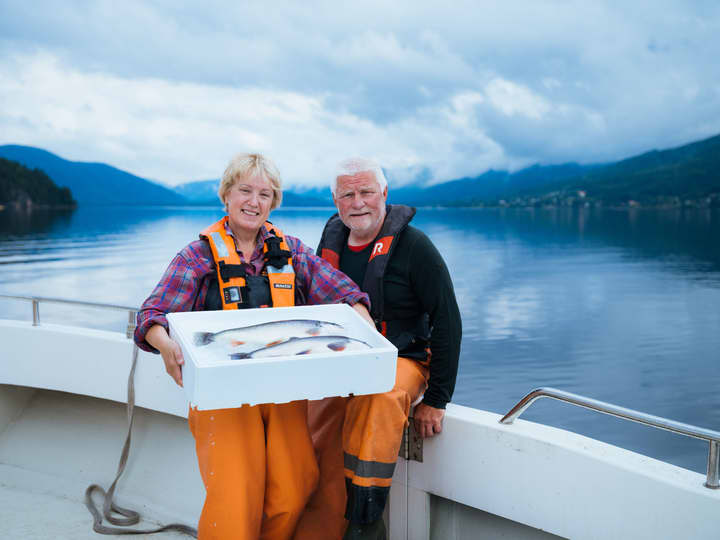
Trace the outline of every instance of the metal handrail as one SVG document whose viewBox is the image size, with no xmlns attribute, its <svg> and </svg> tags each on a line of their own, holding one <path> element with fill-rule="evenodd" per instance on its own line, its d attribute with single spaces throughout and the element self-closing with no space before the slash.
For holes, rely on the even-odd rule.
<svg viewBox="0 0 720 540">
<path fill-rule="evenodd" d="M 126 331 L 126 337 L 132 338 L 136 324 L 135 322 L 138 308 L 120 305 L 97 303 L 58 298 L 46 297 L 8 295 L 0 294 L 0 298 L 7 299 L 28 301 L 32 303 L 33 326 L 40 326 L 40 320 L 39 304 L 42 302 L 49 303 L 66 304 L 86 307 L 124 311 L 128 312 L 128 325 Z"/>
<path fill-rule="evenodd" d="M 530 392 L 515 405 L 499 422 L 503 424 L 511 424 L 529 407 L 539 398 L 547 397 L 603 413 L 686 436 L 704 440 L 709 442 L 706 487 L 712 489 L 720 489 L 720 432 L 691 425 L 648 414 L 590 398 L 553 388 L 539 388 Z"/>
</svg>

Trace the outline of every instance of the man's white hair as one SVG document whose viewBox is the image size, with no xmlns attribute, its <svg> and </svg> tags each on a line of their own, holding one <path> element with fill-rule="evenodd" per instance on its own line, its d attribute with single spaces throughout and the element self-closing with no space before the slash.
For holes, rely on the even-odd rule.
<svg viewBox="0 0 720 540">
<path fill-rule="evenodd" d="M 338 177 L 345 176 L 354 176 L 362 172 L 372 172 L 377 180 L 381 191 L 384 191 L 387 186 L 387 181 L 382 169 L 376 161 L 366 158 L 355 157 L 343 160 L 337 166 L 333 181 L 331 183 L 331 190 L 333 195 L 336 193 Z"/>
</svg>

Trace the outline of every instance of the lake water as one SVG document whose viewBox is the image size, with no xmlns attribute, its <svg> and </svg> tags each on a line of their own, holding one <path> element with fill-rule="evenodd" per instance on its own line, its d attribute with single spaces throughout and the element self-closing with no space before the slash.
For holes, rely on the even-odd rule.
<svg viewBox="0 0 720 540">
<path fill-rule="evenodd" d="M 720 431 L 720 215 L 719 211 L 442 209 L 420 209 L 413 223 L 429 235 L 445 258 L 453 277 L 464 325 L 462 355 L 454 402 L 503 414 L 533 387 L 551 386 L 676 420 Z M 128 208 L 84 207 L 70 213 L 36 212 L 27 217 L 0 210 L 0 294 L 37 295 L 136 306 L 145 299 L 176 252 L 222 214 L 219 208 Z M 540 400 L 522 418 L 564 428 L 704 473 L 708 444 L 549 400 Z M 314 247 L 331 209 L 276 210 L 270 218 L 285 231 Z M 75 323 L 103 328 L 124 329 L 125 315 L 42 305 L 43 321 Z M 0 317 L 31 319 L 29 304 L 0 299 Z"/>
</svg>

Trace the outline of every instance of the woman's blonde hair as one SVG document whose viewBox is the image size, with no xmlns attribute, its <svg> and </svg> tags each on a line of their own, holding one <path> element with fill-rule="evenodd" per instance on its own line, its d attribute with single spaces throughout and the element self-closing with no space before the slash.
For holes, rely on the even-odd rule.
<svg viewBox="0 0 720 540">
<path fill-rule="evenodd" d="M 222 203 L 225 204 L 225 200 L 228 193 L 238 179 L 249 178 L 257 173 L 269 181 L 273 190 L 273 201 L 271 206 L 271 210 L 279 207 L 282 201 L 282 182 L 279 171 L 272 160 L 260 154 L 240 153 L 233 157 L 229 163 L 222 176 L 218 191 L 218 195 Z"/>
</svg>

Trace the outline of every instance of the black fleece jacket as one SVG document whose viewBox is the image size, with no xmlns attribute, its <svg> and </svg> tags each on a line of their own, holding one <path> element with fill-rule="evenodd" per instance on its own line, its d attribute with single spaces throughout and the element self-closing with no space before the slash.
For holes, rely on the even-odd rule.
<svg viewBox="0 0 720 540">
<path fill-rule="evenodd" d="M 422 402 L 436 408 L 444 408 L 451 399 L 455 387 L 462 334 L 461 319 L 450 274 L 440 254 L 428 237 L 420 230 L 409 225 L 400 234 L 383 277 L 384 319 L 388 321 L 417 319 L 423 313 L 428 315 L 430 327 L 430 347 L 431 353 L 429 383 Z M 362 251 L 354 252 L 345 245 L 340 257 L 340 269 L 358 284 L 362 284 L 373 242 Z"/>
</svg>

